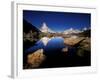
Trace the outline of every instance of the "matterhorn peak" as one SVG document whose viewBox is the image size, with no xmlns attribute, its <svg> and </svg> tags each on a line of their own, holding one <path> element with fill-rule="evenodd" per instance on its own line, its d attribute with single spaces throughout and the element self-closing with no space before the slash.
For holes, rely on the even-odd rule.
<svg viewBox="0 0 100 80">
<path fill-rule="evenodd" d="M 46 23 L 44 21 L 40 30 L 45 33 L 49 32 L 48 31 L 48 27 Z"/>
<path fill-rule="evenodd" d="M 47 28 L 47 24 L 44 22 L 43 21 L 42 28 Z"/>
<path fill-rule="evenodd" d="M 49 32 L 54 33 L 54 31 L 49 28 L 46 23 L 47 22 L 43 22 L 43 23 L 40 29 L 42 31 L 40 32 L 48 33 Z"/>
</svg>

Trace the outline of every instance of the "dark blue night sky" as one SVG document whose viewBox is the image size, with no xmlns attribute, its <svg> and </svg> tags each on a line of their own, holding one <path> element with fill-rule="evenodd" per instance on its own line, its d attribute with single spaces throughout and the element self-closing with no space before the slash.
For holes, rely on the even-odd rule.
<svg viewBox="0 0 100 80">
<path fill-rule="evenodd" d="M 42 11 L 36 11 L 24 10 L 23 13 L 23 18 L 29 22 L 33 25 L 37 27 L 38 28 L 40 28 L 42 26 L 43 22 L 46 22 L 47 26 L 54 31 L 59 32 L 61 32 L 67 29 L 72 28 L 77 29 L 81 29 L 85 27 L 90 28 L 91 26 L 91 14 L 87 13 L 76 13 L 62 12 L 56 12 Z"/>
</svg>

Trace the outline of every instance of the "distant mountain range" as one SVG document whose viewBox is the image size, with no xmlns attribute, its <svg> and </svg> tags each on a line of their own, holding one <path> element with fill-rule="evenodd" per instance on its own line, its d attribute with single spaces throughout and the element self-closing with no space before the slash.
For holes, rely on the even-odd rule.
<svg viewBox="0 0 100 80">
<path fill-rule="evenodd" d="M 39 39 L 39 35 L 42 33 L 56 33 L 56 34 L 58 33 L 49 28 L 45 22 L 43 22 L 42 26 L 39 28 L 41 29 L 39 29 L 30 23 L 25 20 L 23 20 L 23 29 L 24 39 L 27 40 L 35 42 L 31 39 L 33 39 L 36 38 L 34 39 Z M 65 30 L 65 31 L 59 33 L 64 34 L 82 34 L 80 33 L 84 34 L 83 33 L 85 34 L 86 33 L 91 29 L 89 28 L 87 28 L 85 27 L 81 30 L 70 28 Z M 33 37 L 34 37 L 35 38 L 33 38 Z M 85 32 L 85 33 L 84 33 L 84 32 Z"/>
<path fill-rule="evenodd" d="M 77 34 L 87 30 L 89 29 L 85 27 L 81 30 L 70 28 L 60 33 L 67 34 Z M 40 31 L 44 33 L 58 33 L 54 31 L 49 28 L 45 22 L 43 22 L 42 27 L 41 25 Z"/>
</svg>

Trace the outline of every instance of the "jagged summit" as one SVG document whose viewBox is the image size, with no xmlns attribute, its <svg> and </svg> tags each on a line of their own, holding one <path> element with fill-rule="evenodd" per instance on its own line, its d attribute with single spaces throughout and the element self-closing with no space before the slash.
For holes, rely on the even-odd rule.
<svg viewBox="0 0 100 80">
<path fill-rule="evenodd" d="M 40 29 L 41 32 L 48 33 L 49 32 L 54 33 L 54 31 L 49 28 L 46 23 L 47 22 L 43 22 L 43 23 Z"/>
<path fill-rule="evenodd" d="M 48 27 L 46 23 L 44 21 L 42 25 L 42 26 L 40 30 L 41 30 L 41 32 L 47 33 L 48 31 Z"/>
</svg>

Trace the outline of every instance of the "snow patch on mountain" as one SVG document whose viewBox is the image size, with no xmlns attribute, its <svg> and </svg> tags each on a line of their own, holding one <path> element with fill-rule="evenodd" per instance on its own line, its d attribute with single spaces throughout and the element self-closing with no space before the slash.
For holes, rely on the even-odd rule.
<svg viewBox="0 0 100 80">
<path fill-rule="evenodd" d="M 76 29 L 71 28 L 66 30 L 62 33 L 65 34 L 69 34 L 76 33 L 80 33 L 81 31 L 77 29 Z"/>
</svg>

